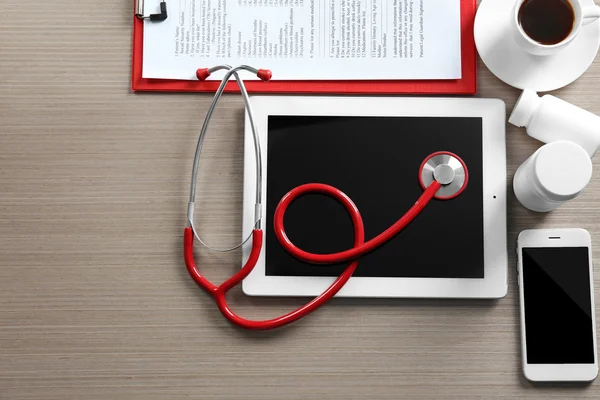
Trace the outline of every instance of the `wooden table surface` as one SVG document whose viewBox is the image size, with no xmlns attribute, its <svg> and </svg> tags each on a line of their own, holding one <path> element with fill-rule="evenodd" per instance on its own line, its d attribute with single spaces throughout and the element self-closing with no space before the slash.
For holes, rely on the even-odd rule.
<svg viewBox="0 0 600 400">
<path fill-rule="evenodd" d="M 182 257 L 182 238 L 193 149 L 211 95 L 169 94 L 134 94 L 129 90 L 132 23 L 131 1 L 4 0 L 0 10 L 0 399 L 262 399 L 541 398 L 600 398 L 599 381 L 589 385 L 532 385 L 523 378 L 520 366 L 518 305 L 513 244 L 521 229 L 537 227 L 583 227 L 592 233 L 597 276 L 600 263 L 600 164 L 596 162 L 592 181 L 584 195 L 548 215 L 534 215 L 520 206 L 512 194 L 511 179 L 517 167 L 540 145 L 519 129 L 508 127 L 509 222 L 509 294 L 501 301 L 385 300 L 337 299 L 313 315 L 285 329 L 272 332 L 248 332 L 234 328 L 222 318 L 211 300 L 187 276 Z M 215 117 L 202 164 L 198 206 L 211 217 L 198 217 L 214 243 L 232 244 L 240 233 L 242 165 L 242 101 L 235 95 L 225 97 Z M 600 61 L 596 61 L 580 80 L 554 94 L 600 115 Z M 229 298 L 236 311 L 251 317 L 269 317 L 302 304 L 304 299 L 247 298 L 237 289 Z M 201 251 L 202 268 L 210 279 L 223 280 L 239 267 L 240 253 L 224 255 Z M 503 98 L 510 112 L 519 93 L 493 77 L 480 62 L 479 96 Z"/>
</svg>

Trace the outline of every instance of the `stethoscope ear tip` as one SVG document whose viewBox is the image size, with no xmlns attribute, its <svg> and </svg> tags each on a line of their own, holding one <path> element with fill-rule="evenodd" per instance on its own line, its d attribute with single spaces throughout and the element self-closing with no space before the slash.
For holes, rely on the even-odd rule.
<svg viewBox="0 0 600 400">
<path fill-rule="evenodd" d="M 272 71 L 267 69 L 259 69 L 257 72 L 257 77 L 263 81 L 265 81 L 266 82 L 271 80 L 272 76 Z"/>
<path fill-rule="evenodd" d="M 198 80 L 203 81 L 207 79 L 210 75 L 211 74 L 208 68 L 198 68 L 196 72 L 196 76 Z"/>
<path fill-rule="evenodd" d="M 258 70 L 245 66 L 241 66 L 248 70 L 255 71 L 258 78 L 266 82 L 271 80 L 272 76 L 272 71 L 267 69 L 258 69 Z M 211 74 L 211 70 L 208 68 L 200 68 L 196 70 L 196 76 L 199 81 L 203 81 L 207 79 Z M 223 68 L 218 68 L 221 69 Z"/>
</svg>

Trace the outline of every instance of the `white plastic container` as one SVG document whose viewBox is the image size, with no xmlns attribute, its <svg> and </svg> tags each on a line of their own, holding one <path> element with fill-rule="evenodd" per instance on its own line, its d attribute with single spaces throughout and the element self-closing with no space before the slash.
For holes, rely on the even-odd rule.
<svg viewBox="0 0 600 400">
<path fill-rule="evenodd" d="M 579 145 L 569 141 L 557 141 L 544 145 L 539 149 L 518 168 L 513 181 L 513 190 L 519 202 L 525 207 L 536 212 L 547 212 L 555 209 L 566 202 L 575 198 L 581 193 L 590 181 L 592 174 L 592 162 L 587 152 Z"/>
<path fill-rule="evenodd" d="M 583 109 L 551 95 L 540 97 L 533 90 L 524 90 L 514 108 L 509 119 L 510 123 L 519 127 L 525 127 L 530 136 L 545 143 L 549 143 L 559 140 L 564 140 L 574 142 L 581 146 L 588 153 L 589 157 L 593 157 L 600 147 L 600 117 Z"/>
</svg>

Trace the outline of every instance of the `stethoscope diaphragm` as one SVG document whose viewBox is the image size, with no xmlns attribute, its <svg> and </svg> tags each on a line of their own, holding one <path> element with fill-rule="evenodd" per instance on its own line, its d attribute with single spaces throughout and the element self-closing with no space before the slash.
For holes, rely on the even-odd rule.
<svg viewBox="0 0 600 400">
<path fill-rule="evenodd" d="M 424 190 L 431 185 L 434 181 L 438 181 L 442 185 L 433 198 L 440 200 L 446 200 L 454 198 L 461 194 L 465 189 L 468 183 L 468 171 L 464 162 L 460 157 L 450 152 L 437 152 L 432 154 L 423 161 L 419 170 L 419 182 Z"/>
</svg>

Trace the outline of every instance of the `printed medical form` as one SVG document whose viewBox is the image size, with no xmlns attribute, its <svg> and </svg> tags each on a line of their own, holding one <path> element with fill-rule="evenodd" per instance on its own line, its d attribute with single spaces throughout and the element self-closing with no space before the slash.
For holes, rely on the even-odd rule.
<svg viewBox="0 0 600 400">
<path fill-rule="evenodd" d="M 460 28 L 460 0 L 170 0 L 169 5 L 169 19 L 159 23 L 144 21 L 143 78 L 194 79 L 196 69 L 222 64 L 247 64 L 272 70 L 274 80 L 411 79 L 461 79 Z M 145 1 L 146 12 L 155 12 L 159 2 Z M 209 79 L 221 79 L 222 73 L 216 73 Z"/>
</svg>

